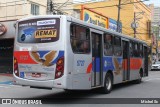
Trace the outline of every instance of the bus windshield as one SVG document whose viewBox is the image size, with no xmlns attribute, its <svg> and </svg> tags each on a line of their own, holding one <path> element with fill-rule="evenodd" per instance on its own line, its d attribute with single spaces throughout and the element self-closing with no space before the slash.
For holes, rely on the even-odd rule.
<svg viewBox="0 0 160 107">
<path fill-rule="evenodd" d="M 59 40 L 59 35 L 60 23 L 60 19 L 58 18 L 41 18 L 37 19 L 33 19 L 22 21 L 21 20 L 18 24 L 18 32 L 17 41 L 20 43 L 43 43 L 54 42 L 58 40 Z"/>
</svg>

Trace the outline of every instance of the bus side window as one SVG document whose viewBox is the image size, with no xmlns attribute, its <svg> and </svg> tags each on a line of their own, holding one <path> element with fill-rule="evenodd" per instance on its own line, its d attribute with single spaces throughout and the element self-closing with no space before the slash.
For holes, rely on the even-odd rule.
<svg viewBox="0 0 160 107">
<path fill-rule="evenodd" d="M 76 36 L 76 32 L 75 27 L 74 25 L 71 25 L 70 30 L 70 35 L 71 37 L 75 37 Z"/>
<path fill-rule="evenodd" d="M 132 41 L 132 57 L 135 57 L 135 43 L 136 42 Z"/>
<path fill-rule="evenodd" d="M 141 44 L 139 44 L 140 46 L 139 45 L 140 49 L 139 47 L 140 57 L 143 57 L 143 45 Z"/>
<path fill-rule="evenodd" d="M 104 54 L 107 56 L 112 56 L 113 54 L 113 42 L 112 37 L 113 39 L 112 35 L 108 34 L 104 34 Z"/>
<path fill-rule="evenodd" d="M 71 25 L 70 40 L 73 52 L 79 54 L 85 54 L 90 52 L 90 40 L 89 36 L 90 38 L 90 33 L 89 29 L 78 25 L 72 24 Z"/>
<path fill-rule="evenodd" d="M 142 53 L 141 44 L 139 42 L 138 45 L 137 44 L 138 47 L 137 52 L 138 56 L 137 54 L 138 57 L 142 57 L 141 51 Z"/>
<path fill-rule="evenodd" d="M 133 52 L 132 41 L 130 41 L 130 57 L 133 57 Z"/>
<path fill-rule="evenodd" d="M 132 42 L 133 55 L 133 57 L 140 57 L 139 53 L 139 49 L 138 44 L 137 42 Z"/>
<path fill-rule="evenodd" d="M 114 55 L 117 56 L 121 56 L 122 54 L 121 40 L 121 38 L 119 37 L 114 37 Z"/>
<path fill-rule="evenodd" d="M 134 50 L 134 57 L 138 57 L 139 56 L 138 53 L 138 45 L 139 44 L 135 43 Z"/>
</svg>

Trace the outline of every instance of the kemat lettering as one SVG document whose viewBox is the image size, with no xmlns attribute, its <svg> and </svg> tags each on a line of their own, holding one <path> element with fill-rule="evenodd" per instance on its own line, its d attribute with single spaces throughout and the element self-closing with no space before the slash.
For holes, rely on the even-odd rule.
<svg viewBox="0 0 160 107">
<path fill-rule="evenodd" d="M 55 37 L 57 36 L 57 30 L 53 29 L 51 30 L 37 30 L 35 33 L 35 38 L 42 38 Z"/>
</svg>

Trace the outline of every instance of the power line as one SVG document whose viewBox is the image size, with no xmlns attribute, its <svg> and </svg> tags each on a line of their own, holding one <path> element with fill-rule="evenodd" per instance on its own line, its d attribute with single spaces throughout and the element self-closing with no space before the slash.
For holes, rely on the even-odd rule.
<svg viewBox="0 0 160 107">
<path fill-rule="evenodd" d="M 129 29 L 125 27 L 122 27 L 124 32 L 124 30 L 131 32 L 133 32 L 129 27 Z M 150 34 L 148 33 L 142 32 L 144 33 L 140 32 L 137 31 L 135 34 Z M 135 33 L 133 33 L 126 33 L 130 35 L 133 34 Z M 148 31 L 150 30 L 146 30 L 144 31 Z M 142 27 L 141 26 L 141 28 L 142 28 Z M 143 27 L 143 29 L 144 29 L 144 28 Z"/>
<path fill-rule="evenodd" d="M 90 9 L 94 9 L 101 8 L 114 7 L 119 5 L 111 5 L 109 6 L 105 6 L 99 7 L 87 8 Z M 122 4 L 120 5 L 125 5 L 137 3 L 148 1 L 149 0 L 143 0 L 143 1 L 131 2 Z M 80 9 L 64 9 L 67 10 L 82 10 Z"/>
<path fill-rule="evenodd" d="M 139 10 L 144 12 L 146 15 L 150 17 L 146 12 L 142 10 L 137 6 L 136 6 L 133 4 L 134 7 Z M 144 15 L 142 16 L 146 17 L 149 21 L 150 19 Z"/>
<path fill-rule="evenodd" d="M 122 3 L 124 3 L 128 2 L 128 0 L 127 0 Z"/>
<path fill-rule="evenodd" d="M 128 35 L 128 33 L 124 31 L 121 32 L 126 33 L 124 34 Z"/>
<path fill-rule="evenodd" d="M 132 5 L 138 10 L 142 11 L 144 17 L 146 17 L 149 21 L 149 18 L 145 16 L 148 15 L 149 16 L 147 13 L 134 4 Z M 136 30 L 138 28 L 134 28 L 134 33 L 135 37 L 137 33 Z M 136 23 L 136 19 L 135 12 L 134 13 L 134 23 Z M 146 26 L 147 25 L 142 22 L 138 20 L 138 22 L 140 22 L 144 25 Z M 147 29 L 145 28 L 142 29 L 145 30 L 147 33 Z M 146 15 L 144 15 L 145 12 Z M 140 15 L 140 14 L 139 13 L 139 15 Z M 141 18 L 140 17 L 140 19 L 141 19 Z M 141 26 L 141 28 L 142 28 L 142 27 Z"/>
<path fill-rule="evenodd" d="M 125 30 L 129 32 L 134 32 L 130 29 L 128 29 L 124 27 L 122 27 L 124 31 Z"/>
<path fill-rule="evenodd" d="M 68 2 L 70 1 L 68 0 L 65 2 L 60 6 L 59 6 L 57 10 L 58 10 Z"/>
</svg>

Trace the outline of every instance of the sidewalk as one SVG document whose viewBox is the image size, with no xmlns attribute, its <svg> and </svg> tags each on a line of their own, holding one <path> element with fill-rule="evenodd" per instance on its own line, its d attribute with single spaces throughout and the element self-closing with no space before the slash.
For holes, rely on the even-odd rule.
<svg viewBox="0 0 160 107">
<path fill-rule="evenodd" d="M 12 85 L 13 83 L 13 75 L 11 74 L 0 74 L 0 85 L 3 84 Z"/>
</svg>

